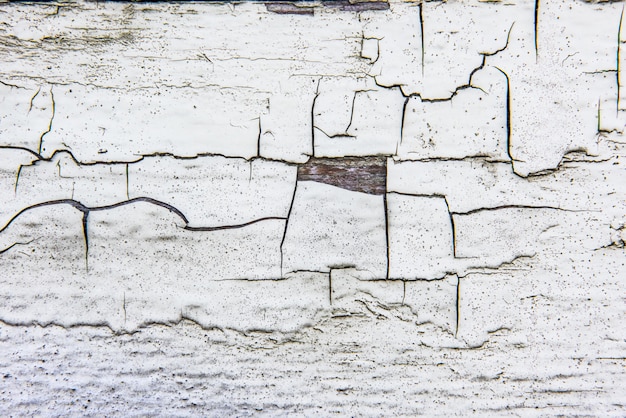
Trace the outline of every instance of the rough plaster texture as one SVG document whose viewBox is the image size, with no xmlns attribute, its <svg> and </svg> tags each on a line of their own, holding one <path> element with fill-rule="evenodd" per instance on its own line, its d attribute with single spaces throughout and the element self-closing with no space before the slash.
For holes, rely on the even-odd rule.
<svg viewBox="0 0 626 418">
<path fill-rule="evenodd" d="M 626 412 L 626 299 L 624 289 L 626 274 L 626 136 L 626 26 L 623 2 L 578 0 L 492 1 L 305 2 L 301 3 L 121 2 L 0 2 L 0 403 L 2 415 L 186 416 L 311 415 L 625 416 Z"/>
</svg>

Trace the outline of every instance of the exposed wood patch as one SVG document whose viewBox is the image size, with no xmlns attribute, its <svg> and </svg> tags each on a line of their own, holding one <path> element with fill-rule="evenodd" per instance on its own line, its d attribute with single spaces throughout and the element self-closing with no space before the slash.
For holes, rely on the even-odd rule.
<svg viewBox="0 0 626 418">
<path fill-rule="evenodd" d="M 299 181 L 313 181 L 333 185 L 348 190 L 377 195 L 383 195 L 386 191 L 386 157 L 345 157 L 341 158 L 312 158 L 305 164 L 298 167 L 298 173 L 297 177 Z"/>
<path fill-rule="evenodd" d="M 267 11 L 278 14 L 306 15 L 314 15 L 314 11 L 312 7 L 308 6 L 305 7 L 299 6 L 293 3 L 285 2 L 275 2 L 269 3 L 265 3 Z"/>
</svg>

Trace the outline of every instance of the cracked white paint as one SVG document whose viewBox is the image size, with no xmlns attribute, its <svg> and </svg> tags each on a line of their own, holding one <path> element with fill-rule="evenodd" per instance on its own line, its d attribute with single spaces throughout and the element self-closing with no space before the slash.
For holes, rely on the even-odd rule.
<svg viewBox="0 0 626 418">
<path fill-rule="evenodd" d="M 308 415 L 573 415 L 622 416 L 626 407 L 624 361 L 626 172 L 624 168 L 626 117 L 624 4 L 612 1 L 391 1 L 387 3 L 271 4 L 245 3 L 0 2 L 0 209 L 0 362 L 4 375 L 0 406 L 5 415 L 41 413 L 204 415 L 293 414 Z"/>
</svg>

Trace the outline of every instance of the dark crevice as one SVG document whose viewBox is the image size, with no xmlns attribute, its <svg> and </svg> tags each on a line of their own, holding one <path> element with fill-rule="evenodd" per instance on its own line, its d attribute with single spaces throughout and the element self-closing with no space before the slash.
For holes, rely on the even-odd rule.
<svg viewBox="0 0 626 418">
<path fill-rule="evenodd" d="M 123 294 L 123 306 L 122 304 L 124 319 L 124 324 L 126 324 L 127 320 L 126 300 L 125 292 Z"/>
<path fill-rule="evenodd" d="M 259 117 L 258 120 L 258 127 L 257 146 L 257 158 L 261 158 L 261 138 L 262 132 L 261 117 Z"/>
<path fill-rule="evenodd" d="M 406 111 L 410 98 L 411 97 L 405 97 L 402 110 L 402 115 L 400 131 L 400 145 L 402 144 L 403 140 L 404 130 L 406 115 Z M 398 152 L 396 149 L 396 154 L 397 156 Z"/>
<path fill-rule="evenodd" d="M 570 212 L 588 212 L 588 210 L 579 210 L 562 208 L 553 206 L 543 205 L 526 205 L 511 204 L 507 205 L 504 205 L 489 207 L 478 208 L 463 212 L 450 212 L 454 215 L 462 216 L 463 215 L 472 215 L 480 212 L 487 211 L 491 211 L 507 209 L 544 209 L 561 211 Z"/>
<path fill-rule="evenodd" d="M 464 278 L 474 274 L 480 274 L 487 275 L 486 271 L 495 271 L 499 270 L 504 267 L 508 266 L 512 266 L 517 260 L 526 259 L 533 259 L 537 254 L 523 254 L 516 256 L 510 260 L 501 262 L 501 263 L 495 266 L 469 266 L 467 269 L 469 272 L 463 275 L 458 275 L 459 278 Z M 470 272 L 469 270 L 474 270 Z"/>
<path fill-rule="evenodd" d="M 35 157 L 40 160 L 44 159 L 43 158 L 40 154 L 28 148 L 19 146 L 4 145 L 0 145 L 0 149 L 17 150 L 19 150 L 27 152 L 31 154 Z"/>
<path fill-rule="evenodd" d="M 40 154 L 32 150 L 25 147 L 18 146 L 0 145 L 0 149 L 19 150 L 27 152 L 33 155 L 37 159 L 31 163 L 24 166 L 31 166 L 40 161 L 45 162 L 50 162 L 59 154 L 67 154 L 77 166 L 115 165 L 126 165 L 138 163 L 142 161 L 146 158 L 163 157 L 167 157 L 179 160 L 193 160 L 201 158 L 220 158 L 240 160 L 251 162 L 256 160 L 272 162 L 277 162 L 292 166 L 301 164 L 284 160 L 253 156 L 249 158 L 237 156 L 232 156 L 216 153 L 199 153 L 193 156 L 181 156 L 166 152 L 158 152 L 139 155 L 136 159 L 129 161 L 123 160 L 117 161 L 104 161 L 82 162 L 77 159 L 70 150 L 64 149 L 56 150 L 48 157 L 44 157 Z"/>
<path fill-rule="evenodd" d="M 598 101 L 597 110 L 597 132 L 600 133 L 602 132 L 601 125 L 601 100 L 599 97 Z"/>
<path fill-rule="evenodd" d="M 24 87 L 20 86 L 4 82 L 0 80 L 0 84 L 9 87 L 19 89 L 27 89 Z"/>
<path fill-rule="evenodd" d="M 403 286 L 403 295 L 401 304 L 404 305 L 405 305 L 406 291 L 406 280 L 402 280 Z"/>
<path fill-rule="evenodd" d="M 19 165 L 18 169 L 17 169 L 15 181 L 14 188 L 14 194 L 17 195 L 17 193 L 19 181 L 20 176 L 23 165 Z"/>
<path fill-rule="evenodd" d="M 389 226 L 389 219 L 388 210 L 387 197 L 387 193 L 384 193 L 383 196 L 384 213 L 385 221 L 385 228 L 386 250 L 386 279 L 389 279 L 390 273 L 390 249 Z"/>
<path fill-rule="evenodd" d="M 185 226 L 184 228 L 185 230 L 194 231 L 208 232 L 222 230 L 233 229 L 237 229 L 252 225 L 259 222 L 271 220 L 279 220 L 286 221 L 287 218 L 283 217 L 265 217 L 257 219 L 245 223 L 233 225 L 229 225 L 209 227 L 195 227 Z"/>
<path fill-rule="evenodd" d="M 156 205 L 164 208 L 175 214 L 183 220 L 186 225 L 189 222 L 182 212 L 173 206 L 149 197 L 138 197 L 110 205 L 93 207 L 88 207 L 83 204 L 82 203 L 72 199 L 62 199 L 38 203 L 22 209 L 11 218 L 0 230 L 2 232 L 16 219 L 22 214 L 30 210 L 42 207 L 65 204 L 73 207 L 83 213 L 94 211 L 102 211 L 116 208 L 139 202 L 144 202 Z"/>
<path fill-rule="evenodd" d="M 84 328 L 106 329 L 111 332 L 111 334 L 115 336 L 126 335 L 132 335 L 140 331 L 139 329 L 132 331 L 115 331 L 108 323 L 102 322 L 96 322 L 92 323 L 80 322 L 73 323 L 69 325 L 64 325 L 53 321 L 44 323 L 37 321 L 22 322 L 5 320 L 6 319 L 0 319 L 0 325 L 14 327 L 37 327 L 41 328 L 58 327 L 63 329 Z"/>
<path fill-rule="evenodd" d="M 506 145 L 507 153 L 512 165 L 514 161 L 518 161 L 513 158 L 512 151 L 512 146 L 511 135 L 512 131 L 511 122 L 511 104 L 510 83 L 510 79 L 507 73 L 498 67 L 494 67 L 504 75 L 506 79 Z M 517 175 L 517 174 L 513 168 L 513 172 Z"/>
<path fill-rule="evenodd" d="M 332 269 L 331 269 L 328 274 L 328 278 L 329 296 L 329 303 L 332 307 L 333 300 L 332 299 Z"/>
<path fill-rule="evenodd" d="M 34 99 L 37 97 L 41 90 L 41 85 L 36 92 L 31 98 L 29 102 L 29 108 L 27 113 L 30 113 L 31 109 L 32 111 L 33 103 Z"/>
<path fill-rule="evenodd" d="M 491 52 L 482 52 L 481 55 L 485 56 L 483 57 L 488 57 L 497 55 L 498 53 L 502 52 L 508 47 L 510 40 L 510 38 L 515 22 L 513 22 L 510 27 L 507 34 L 507 39 L 505 44 L 503 47 Z"/>
<path fill-rule="evenodd" d="M 357 138 L 353 135 L 350 135 L 346 133 L 343 133 L 330 135 L 320 128 L 316 126 L 314 126 L 314 129 L 317 130 L 321 132 L 327 137 L 331 139 L 342 138 Z"/>
<path fill-rule="evenodd" d="M 284 274 L 287 275 L 292 274 L 307 273 L 326 274 L 327 274 L 333 269 L 325 270 L 320 270 L 300 269 L 296 269 L 298 270 L 293 270 L 286 273 Z"/>
<path fill-rule="evenodd" d="M 211 281 L 216 282 L 254 282 L 258 283 L 263 282 L 280 282 L 289 280 L 289 279 L 285 277 L 273 278 L 255 278 L 243 277 L 239 277 L 238 278 L 234 278 L 216 279 Z"/>
<path fill-rule="evenodd" d="M 37 208 L 65 204 L 73 207 L 84 214 L 83 223 L 83 232 L 87 234 L 87 218 L 86 214 L 90 212 L 104 211 L 121 207 L 139 202 L 144 202 L 158 206 L 168 210 L 176 215 L 186 224 L 182 229 L 190 231 L 212 231 L 241 228 L 259 222 L 269 220 L 285 220 L 288 218 L 280 217 L 267 217 L 253 220 L 249 222 L 241 224 L 219 226 L 213 227 L 192 227 L 188 225 L 189 221 L 181 211 L 175 207 L 171 205 L 155 199 L 147 197 L 137 197 L 125 201 L 103 206 L 89 207 L 73 199 L 65 199 L 43 202 L 27 207 L 21 210 L 16 214 L 0 229 L 0 233 L 4 231 L 10 224 L 22 214 L 28 211 Z"/>
<path fill-rule="evenodd" d="M 63 176 L 61 172 L 61 168 L 60 161 L 57 161 L 57 162 L 56 166 L 58 170 L 58 174 L 59 178 L 71 179 L 72 177 Z"/>
<path fill-rule="evenodd" d="M 353 97 L 351 109 L 350 119 L 348 124 L 345 130 L 346 134 L 347 136 L 348 134 L 347 133 L 351 126 L 353 121 L 354 111 L 355 104 L 357 93 L 358 95 L 359 91 L 355 91 Z"/>
<path fill-rule="evenodd" d="M 127 163 L 126 162 L 125 167 L 126 193 L 127 199 L 130 199 L 129 194 L 129 164 Z"/>
<path fill-rule="evenodd" d="M 538 47 L 538 34 L 539 14 L 540 0 L 535 0 L 534 11 L 534 46 L 535 50 L 536 60 L 538 60 L 538 54 L 539 56 Z"/>
<path fill-rule="evenodd" d="M 0 254 L 2 254 L 8 251 L 17 246 L 26 245 L 28 245 L 37 240 L 38 239 L 32 239 L 32 240 L 25 242 L 16 242 L 11 245 L 8 247 L 2 250 L 0 250 Z"/>
<path fill-rule="evenodd" d="M 622 13 L 620 19 L 618 28 L 617 43 L 617 49 L 616 53 L 617 57 L 616 73 L 617 95 L 617 114 L 620 110 L 621 92 L 621 70 L 620 66 L 621 54 L 621 35 L 625 6 L 623 6 Z"/>
<path fill-rule="evenodd" d="M 421 67 L 422 77 L 424 76 L 425 68 L 425 49 L 424 28 L 423 5 L 423 3 L 419 3 L 418 7 L 419 9 L 420 30 L 421 42 Z"/>
<path fill-rule="evenodd" d="M 460 306 L 461 278 L 457 276 L 456 296 L 456 300 L 455 307 L 456 305 L 455 314 L 455 338 L 457 337 L 459 329 L 460 319 Z"/>
<path fill-rule="evenodd" d="M 297 189 L 298 181 L 297 178 L 294 185 L 294 189 L 292 198 L 289 209 L 287 215 L 283 234 L 280 245 L 280 266 L 281 278 L 283 275 L 283 270 L 284 254 L 283 247 L 286 237 L 289 222 L 293 208 L 295 200 Z"/>
<path fill-rule="evenodd" d="M 47 130 L 41 134 L 39 142 L 38 152 L 41 156 L 42 151 L 43 143 L 44 136 L 51 132 L 53 122 L 56 112 L 56 106 L 54 98 L 53 87 L 51 87 L 50 90 L 51 101 L 52 107 L 52 113 Z"/>
<path fill-rule="evenodd" d="M 477 89 L 487 94 L 482 88 L 472 85 L 472 79 L 475 73 L 483 69 L 486 65 L 486 58 L 494 55 L 505 50 L 508 46 L 511 34 L 514 24 L 512 24 L 507 34 L 506 42 L 504 46 L 492 52 L 482 52 L 478 54 L 483 57 L 482 58 L 481 64 L 471 71 L 467 83 L 455 88 L 448 97 L 440 98 L 426 98 L 422 97 L 421 93 L 412 93 L 406 94 L 403 89 L 406 85 L 400 84 L 385 85 L 378 82 L 376 76 L 371 76 L 373 79 L 376 85 L 382 88 L 391 89 L 398 88 L 403 97 L 408 98 L 416 97 L 425 103 L 434 103 L 451 101 L 460 92 L 467 89 Z"/>
<path fill-rule="evenodd" d="M 82 225 L 85 244 L 85 265 L 86 271 L 89 271 L 89 266 L 88 262 L 89 258 L 89 248 L 88 227 L 88 219 L 89 211 L 83 211 Z"/>
<path fill-rule="evenodd" d="M 472 162 L 474 161 L 479 162 L 483 162 L 491 164 L 503 164 L 510 165 L 512 161 L 508 160 L 494 159 L 490 155 L 482 154 L 475 154 L 462 157 L 428 157 L 412 159 L 401 159 L 403 160 L 394 159 L 394 164 L 413 163 L 445 162 L 454 162 L 467 161 Z"/>
<path fill-rule="evenodd" d="M 315 156 L 315 116 L 314 111 L 315 113 L 315 106 L 317 99 L 320 96 L 319 89 L 321 81 L 321 78 L 319 78 L 317 84 L 314 98 L 313 99 L 311 107 L 311 156 Z"/>
<path fill-rule="evenodd" d="M 447 197 L 444 196 L 444 201 L 446 205 L 450 222 L 452 237 L 452 245 L 453 257 L 456 258 L 456 230 L 453 213 L 452 213 Z"/>
</svg>

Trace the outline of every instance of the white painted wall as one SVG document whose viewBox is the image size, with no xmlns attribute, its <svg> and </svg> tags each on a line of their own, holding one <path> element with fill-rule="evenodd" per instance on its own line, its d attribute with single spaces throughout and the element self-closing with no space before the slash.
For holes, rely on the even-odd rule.
<svg viewBox="0 0 626 418">
<path fill-rule="evenodd" d="M 0 2 L 0 288 L 0 359 L 3 371 L 0 407 L 4 415 L 343 415 L 624 415 L 625 358 L 626 196 L 626 98 L 622 68 L 626 67 L 626 32 L 621 2 L 549 1 L 466 1 L 447 2 L 333 3 L 272 4 L 242 3 Z M 303 164 L 333 161 L 343 167 L 329 185 L 302 175 Z M 387 168 L 371 180 L 381 187 L 365 192 L 337 186 L 346 182 L 365 189 L 367 172 L 382 160 Z"/>
</svg>

